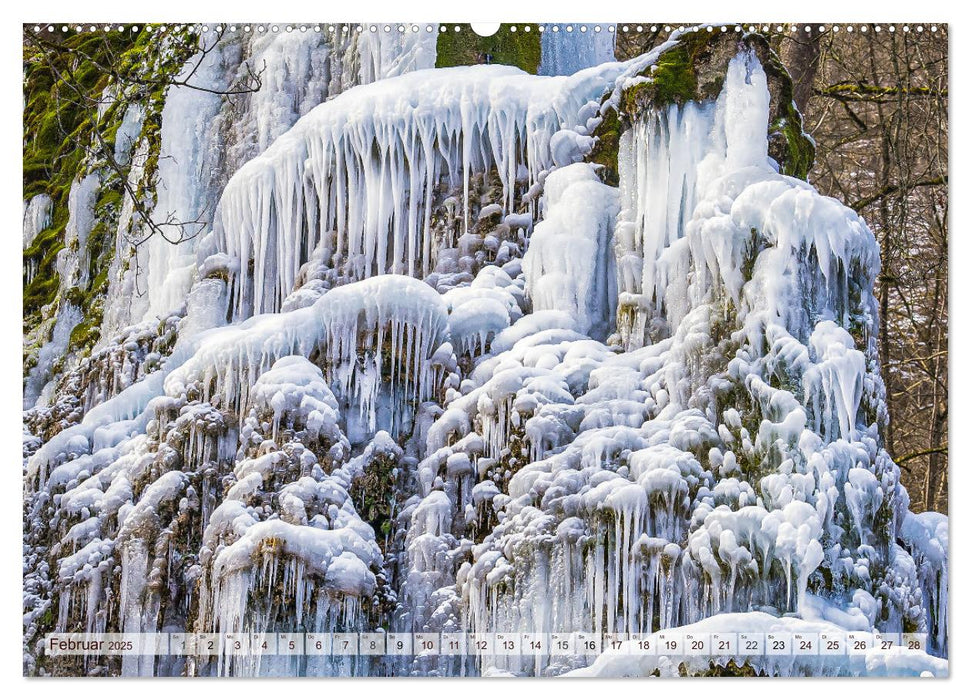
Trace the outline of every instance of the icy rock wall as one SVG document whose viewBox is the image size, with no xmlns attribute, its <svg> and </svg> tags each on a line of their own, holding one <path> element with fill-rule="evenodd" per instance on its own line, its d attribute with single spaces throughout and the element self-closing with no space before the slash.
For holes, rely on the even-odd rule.
<svg viewBox="0 0 971 700">
<path fill-rule="evenodd" d="M 735 43 L 716 95 L 631 112 L 618 144 L 619 188 L 601 183 L 606 168 L 582 161 L 609 109 L 624 109 L 624 91 L 651 82 L 651 66 L 670 44 L 625 65 L 610 64 L 566 78 L 542 78 L 499 66 L 422 72 L 350 90 L 307 114 L 231 178 L 221 198 L 215 230 L 198 244 L 186 314 L 161 353 L 135 327 L 117 395 L 73 411 L 66 430 L 38 418 L 25 433 L 25 668 L 46 664 L 36 645 L 45 631 L 275 631 L 310 630 L 642 632 L 694 624 L 786 625 L 791 618 L 810 629 L 928 631 L 936 653 L 945 653 L 947 613 L 946 517 L 913 513 L 878 435 L 885 408 L 876 359 L 874 280 L 879 265 L 873 235 L 853 212 L 778 171 L 766 136 L 772 97 L 759 55 Z M 151 663 L 129 657 L 117 671 L 147 674 L 439 674 L 504 669 L 525 674 L 559 674 L 591 662 L 581 657 L 485 658 L 480 666 L 443 659 L 313 659 L 306 664 L 259 656 Z M 468 242 L 432 238 L 427 218 L 446 192 L 465 236 L 498 224 L 530 230 L 524 254 L 481 266 L 475 275 L 414 279 Z M 350 284 L 301 285 L 312 258 L 331 244 Z M 501 181 L 501 201 L 475 208 L 470 181 L 489 170 Z M 586 673 L 617 671 L 617 661 L 602 658 Z M 889 672 L 898 661 L 883 659 L 866 665 Z M 851 664 L 811 672 L 863 672 Z"/>
<path fill-rule="evenodd" d="M 86 285 L 89 271 L 89 262 L 86 256 L 86 241 L 95 223 L 93 208 L 99 185 L 98 175 L 88 175 L 72 185 L 68 198 L 68 222 L 65 233 L 65 247 L 57 254 L 56 269 L 60 277 L 62 289 Z M 83 320 L 80 310 L 70 301 L 66 299 L 53 323 L 49 339 L 39 350 L 36 363 L 27 374 L 24 384 L 24 409 L 32 407 L 41 395 L 45 386 L 52 378 L 56 364 L 67 352 L 72 329 Z M 51 200 L 43 194 L 33 199 L 25 212 L 24 221 L 24 235 L 25 247 L 29 245 L 28 239 L 32 239 L 50 223 Z M 28 270 L 28 278 L 33 274 Z"/>
<path fill-rule="evenodd" d="M 908 503 L 895 466 L 878 444 L 883 389 L 875 365 L 873 281 L 878 265 L 874 237 L 854 213 L 796 180 L 778 174 L 767 153 L 768 90 L 759 61 L 745 51 L 730 62 L 721 95 L 714 102 L 648 112 L 621 140 L 621 215 L 614 237 L 620 287 L 643 295 L 635 313 L 619 312 L 618 328 L 628 352 L 617 356 L 563 333 L 536 332 L 479 366 L 471 375 L 477 388 L 452 404 L 483 437 L 495 432 L 496 391 L 506 386 L 499 414 L 506 431 L 496 444 L 487 439 L 478 468 L 504 487 L 490 499 L 498 522 L 473 549 L 473 563 L 459 572 L 458 586 L 472 630 L 573 630 L 644 632 L 693 622 L 717 613 L 761 608 L 835 620 L 849 628 L 928 629 L 911 554 L 893 544 Z M 515 452 L 516 433 L 526 449 Z M 441 421 L 456 419 L 448 409 Z"/>
<path fill-rule="evenodd" d="M 334 260 L 352 280 L 385 273 L 424 275 L 431 273 L 437 248 L 431 223 L 435 193 L 443 184 L 462 193 L 462 235 L 469 231 L 471 211 L 468 192 L 471 176 L 495 169 L 502 184 L 504 213 L 513 214 L 520 195 L 554 164 L 549 142 L 561 128 L 576 126 L 581 107 L 601 94 L 605 81 L 620 70 L 618 64 L 609 64 L 566 78 L 536 78 L 511 67 L 481 66 L 419 72 L 351 90 L 313 111 L 262 155 L 239 170 L 228 185 L 218 207 L 212 252 L 223 252 L 240 261 L 234 292 L 237 318 L 279 309 L 285 297 L 292 291 L 299 269 L 327 233 L 336 231 Z"/>
<path fill-rule="evenodd" d="M 114 158 L 122 165 L 130 164 L 127 188 L 136 193 L 151 212 L 155 231 L 141 222 L 128 190 L 121 193 L 120 210 L 111 233 L 114 239 L 104 295 L 99 347 L 115 344 L 130 325 L 184 314 L 187 296 L 197 277 L 197 246 L 211 226 L 216 203 L 230 175 L 261 152 L 311 108 L 353 86 L 435 65 L 434 34 L 372 34 L 346 24 L 318 31 L 267 33 L 224 32 L 216 42 L 216 33 L 200 34 L 200 50 L 172 80 L 188 83 L 170 87 L 158 105 L 133 102 L 123 114 L 115 138 Z M 74 234 L 75 245 L 66 245 L 59 255 L 60 289 L 57 321 L 45 322 L 39 333 L 45 337 L 25 393 L 25 408 L 33 407 L 49 379 L 70 366 L 53 366 L 69 349 L 70 332 L 81 324 L 93 324 L 68 300 L 72 290 L 84 289 L 89 266 L 83 241 Z M 112 174 L 106 168 L 85 177 L 85 205 L 70 203 L 68 231 L 87 234 L 91 226 L 91 210 Z M 209 282 L 209 294 L 197 293 L 192 331 L 225 323 L 227 296 Z M 51 221 L 51 199 L 43 194 L 24 204 L 24 249 Z M 161 123 L 157 146 L 152 146 L 148 131 Z M 104 96 L 104 112 L 117 97 L 109 88 Z M 168 51 L 164 38 L 157 42 L 159 52 Z M 25 270 L 27 284 L 35 271 Z"/>
<path fill-rule="evenodd" d="M 408 277 L 382 276 L 332 290 L 313 306 L 287 313 L 256 317 L 238 327 L 209 330 L 178 346 L 156 372 L 85 414 L 82 422 L 51 437 L 27 462 L 27 488 L 31 491 L 25 595 L 26 639 L 31 639 L 47 610 L 57 607 L 56 630 L 137 631 L 192 628 L 203 632 L 292 630 L 305 623 L 321 631 L 378 625 L 362 601 L 389 595 L 373 527 L 361 519 L 349 494 L 378 451 L 402 456 L 383 426 L 396 433 L 411 421 L 415 407 L 431 398 L 440 379 L 431 357 L 447 337 L 447 311 L 442 297 L 425 283 Z M 261 669 L 259 656 L 239 665 L 227 655 L 190 672 L 249 674 Z M 125 659 L 120 672 L 142 674 L 158 670 L 141 659 Z M 40 563 L 46 541 L 55 542 L 56 570 Z M 372 443 L 361 457 L 350 459 L 354 436 Z M 321 659 L 317 673 L 341 673 Z M 286 605 L 274 603 L 283 594 Z"/>
<path fill-rule="evenodd" d="M 225 34 L 216 46 L 201 39 L 203 52 L 193 57 L 177 80 L 191 75 L 187 85 L 175 85 L 168 91 L 161 117 L 162 130 L 152 219 L 165 235 L 154 234 L 136 252 L 127 249 L 130 240 L 142 237 L 146 231 L 119 231 L 118 245 L 124 257 L 137 256 L 130 273 L 118 268 L 108 302 L 109 333 L 145 318 L 163 316 L 180 308 L 195 277 L 196 246 L 210 227 L 218 198 L 228 179 L 243 163 L 259 154 L 303 115 L 319 104 L 355 85 L 434 65 L 434 44 L 423 34 L 402 39 L 366 34 L 344 24 L 317 32 Z"/>
<path fill-rule="evenodd" d="M 358 84 L 367 84 L 387 78 L 399 76 L 413 71 L 434 68 L 436 60 L 436 48 L 439 31 L 438 24 L 426 24 L 420 25 L 405 25 L 406 31 L 385 31 L 375 25 L 368 27 L 368 31 L 359 33 L 357 40 L 357 53 L 359 57 Z M 397 30 L 396 25 L 385 25 Z"/>
</svg>

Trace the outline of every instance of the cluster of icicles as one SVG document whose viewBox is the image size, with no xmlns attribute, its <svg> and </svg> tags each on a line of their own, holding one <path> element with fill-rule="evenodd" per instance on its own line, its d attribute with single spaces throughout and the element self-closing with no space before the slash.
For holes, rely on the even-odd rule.
<svg viewBox="0 0 971 700">
<path fill-rule="evenodd" d="M 198 608 L 195 631 L 267 630 L 269 625 L 304 625 L 320 631 L 368 626 L 361 602 L 374 596 L 383 561 L 372 527 L 359 517 L 348 491 L 368 464 L 360 457 L 350 460 L 351 446 L 341 427 L 365 423 L 364 431 L 385 441 L 370 450 L 397 451 L 391 436 L 374 426 L 385 418 L 390 431 L 400 430 L 408 407 L 425 402 L 436 383 L 430 369 L 431 354 L 445 341 L 445 304 L 435 291 L 416 279 L 384 276 L 333 290 L 324 304 L 219 330 L 189 348 L 177 349 L 157 373 L 87 414 L 85 420 L 50 439 L 29 459 L 27 481 L 33 537 L 55 541 L 56 571 L 40 566 L 25 577 L 27 620 L 43 615 L 45 600 L 31 597 L 52 584 L 59 590 L 58 629 L 141 631 L 167 629 Z M 252 673 L 260 661 L 234 662 L 227 656 L 188 670 L 194 673 Z M 124 658 L 122 673 L 186 672 L 186 668 L 155 670 L 150 659 Z M 281 594 L 290 606 L 280 612 L 271 601 Z M 318 673 L 338 672 L 322 660 Z M 326 370 L 306 359 L 313 355 Z"/>
<path fill-rule="evenodd" d="M 502 209 L 512 214 L 521 198 L 554 163 L 549 142 L 560 129 L 584 126 L 582 107 L 599 97 L 605 83 L 619 71 L 619 64 L 609 63 L 569 77 L 529 76 L 511 67 L 475 67 L 421 71 L 399 78 L 382 89 L 354 88 L 316 109 L 259 156 L 236 172 L 219 202 L 215 230 L 215 248 L 241 260 L 255 260 L 252 274 L 243 267 L 236 280 L 236 317 L 276 311 L 293 288 L 299 269 L 327 232 L 336 231 L 334 260 L 351 280 L 389 273 L 423 276 L 432 272 L 438 247 L 454 247 L 456 240 L 436 241 L 431 216 L 443 193 L 463 192 L 463 234 L 469 230 L 469 178 L 494 170 L 503 186 Z"/>
</svg>

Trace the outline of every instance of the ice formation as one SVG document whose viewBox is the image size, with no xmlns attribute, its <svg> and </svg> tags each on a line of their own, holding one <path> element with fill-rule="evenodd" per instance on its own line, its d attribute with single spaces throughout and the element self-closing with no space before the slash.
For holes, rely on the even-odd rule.
<svg viewBox="0 0 971 700">
<path fill-rule="evenodd" d="M 118 303 L 108 314 L 116 317 L 114 329 L 178 309 L 192 284 L 200 240 L 211 226 L 217 203 L 230 174 L 267 148 L 305 114 L 323 102 L 356 85 L 435 66 L 434 34 L 430 40 L 424 33 L 403 37 L 359 31 L 341 24 L 331 32 L 254 33 L 229 37 L 213 45 L 211 40 L 202 40 L 208 52 L 189 61 L 185 70 L 193 75 L 189 86 L 174 86 L 167 96 L 162 116 L 161 150 L 154 211 L 155 221 L 167 235 L 152 237 L 137 254 L 144 279 L 136 279 L 134 272 L 118 271 L 113 281 L 120 290 L 111 295 Z M 227 101 L 218 92 L 253 85 L 250 74 L 258 75 L 258 86 Z M 127 244 L 127 221 L 119 229 L 119 247 Z"/>
<path fill-rule="evenodd" d="M 37 644 L 47 631 L 403 631 L 652 633 L 662 631 L 925 631 L 934 654 L 897 653 L 831 661 L 731 659 L 769 673 L 881 674 L 947 673 L 947 516 L 910 513 L 898 470 L 880 444 L 883 387 L 876 360 L 874 280 L 879 264 L 874 237 L 854 212 L 779 171 L 768 150 L 770 91 L 753 43 L 738 43 L 717 97 L 628 113 L 616 156 L 619 187 L 608 186 L 587 156 L 624 90 L 650 82 L 651 66 L 674 42 L 623 65 L 610 61 L 560 77 L 536 77 L 502 66 L 428 70 L 428 39 L 357 36 L 354 78 L 327 73 L 349 47 L 292 36 L 226 45 L 204 74 L 221 81 L 247 51 L 267 59 L 266 90 L 250 95 L 228 155 L 213 152 L 226 106 L 172 89 L 163 112 L 163 140 L 197 164 L 184 172 L 160 169 L 159 201 L 183 218 L 215 206 L 214 226 L 182 246 L 149 251 L 150 319 L 112 336 L 25 417 L 25 669 L 50 669 Z M 607 652 L 599 658 L 535 656 L 470 659 L 318 656 L 302 666 L 284 657 L 199 657 L 181 661 L 126 657 L 121 672 L 168 675 L 512 673 L 636 675 L 707 671 Z M 50 205 L 39 198 L 24 206 L 24 245 L 42 226 Z M 570 72 L 561 46 L 543 37 L 545 71 Z M 205 159 L 233 164 L 231 178 L 207 177 Z M 88 224 L 80 206 L 70 214 L 78 237 Z"/>
<path fill-rule="evenodd" d="M 578 126 L 578 115 L 587 102 L 599 96 L 605 81 L 619 72 L 619 64 L 608 64 L 564 78 L 531 77 L 510 66 L 479 66 L 421 71 L 348 91 L 316 109 L 260 156 L 244 165 L 229 182 L 218 206 L 212 244 L 218 249 L 242 260 L 254 259 L 252 274 L 242 267 L 235 281 L 236 317 L 279 310 L 286 295 L 293 289 L 300 268 L 323 241 L 339 272 L 353 280 L 386 273 L 426 275 L 432 272 L 438 246 L 432 224 L 436 190 L 444 186 L 464 193 L 460 235 L 469 233 L 471 177 L 494 169 L 502 186 L 501 211 L 513 214 L 518 190 L 527 191 L 553 163 L 549 142 L 561 128 Z M 454 247 L 457 240 L 447 233 L 443 247 Z"/>
<path fill-rule="evenodd" d="M 589 164 L 577 163 L 556 170 L 546 178 L 543 220 L 536 226 L 523 261 L 527 290 L 534 311 L 554 310 L 564 312 L 576 320 L 577 330 L 595 337 L 605 338 L 614 312 L 616 293 L 615 267 L 612 251 L 612 235 L 619 206 L 616 189 L 603 184 Z"/>
<path fill-rule="evenodd" d="M 768 116 L 768 93 L 760 63 L 743 53 L 731 61 L 721 95 L 714 104 L 652 116 L 654 126 L 675 135 L 669 142 L 639 143 L 640 129 L 621 141 L 622 158 L 642 162 L 621 168 L 621 192 L 626 202 L 614 240 L 622 278 L 640 295 L 635 312 L 617 315 L 627 353 L 586 350 L 570 362 L 577 340 L 528 336 L 498 357 L 491 377 L 461 402 L 484 390 L 492 401 L 470 421 L 490 434 L 497 382 L 514 388 L 504 405 L 515 412 L 498 444 L 518 425 L 529 453 L 522 466 L 514 453 L 505 460 L 516 468 L 498 510 L 506 515 L 475 549 L 462 592 L 468 603 L 471 629 L 588 629 L 639 634 L 690 623 L 721 612 L 756 609 L 803 613 L 807 592 L 820 584 L 812 579 L 824 570 L 846 592 L 847 609 L 891 591 L 891 583 L 877 580 L 902 552 L 873 548 L 879 528 L 898 529 L 906 507 L 895 469 L 876 441 L 877 380 L 867 369 L 868 334 L 856 340 L 832 319 L 868 327 L 873 315 L 870 282 L 877 268 L 872 235 L 851 211 L 814 193 L 806 184 L 778 174 L 768 159 L 764 126 Z M 906 579 L 877 613 L 887 622 L 920 625 L 908 598 L 921 584 Z M 690 157 L 673 154 L 691 144 L 689 123 L 697 119 L 707 140 Z M 640 178 L 674 172 L 674 177 L 645 188 Z M 532 388 L 538 373 L 549 372 L 540 392 Z M 751 279 L 741 278 L 746 264 L 752 265 Z M 556 435 L 555 444 L 533 444 Z"/>
</svg>

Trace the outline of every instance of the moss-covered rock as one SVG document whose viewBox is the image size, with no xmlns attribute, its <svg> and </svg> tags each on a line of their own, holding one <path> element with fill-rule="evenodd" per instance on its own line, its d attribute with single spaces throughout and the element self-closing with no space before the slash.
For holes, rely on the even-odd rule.
<svg viewBox="0 0 971 700">
<path fill-rule="evenodd" d="M 370 524 L 378 536 L 379 543 L 386 543 L 391 534 L 393 524 L 392 519 L 395 503 L 395 470 L 398 465 L 397 459 L 392 455 L 383 453 L 378 455 L 366 465 L 362 473 L 353 480 L 349 493 L 361 518 Z"/>
<path fill-rule="evenodd" d="M 617 184 L 617 153 L 621 134 L 647 112 L 660 110 L 671 104 L 682 105 L 689 101 L 704 102 L 716 99 L 721 91 L 730 60 L 742 50 L 753 51 L 761 63 L 766 75 L 770 94 L 769 155 L 778 162 L 783 173 L 802 179 L 806 179 L 816 153 L 812 140 L 803 132 L 801 116 L 793 103 L 792 80 L 766 38 L 759 33 L 735 34 L 699 28 L 681 35 L 677 44 L 662 52 L 655 63 L 646 69 L 640 81 L 634 82 L 621 93 L 616 105 L 604 104 L 602 111 L 605 117 L 593 135 L 599 139 L 588 159 L 603 166 L 603 178 L 609 184 Z"/>
<path fill-rule="evenodd" d="M 619 185 L 618 156 L 621 135 L 626 127 L 616 109 L 607 109 L 604 114 L 602 121 L 595 132 L 596 140 L 592 149 L 587 157 L 588 161 L 602 166 L 601 177 L 606 184 L 615 187 Z"/>
<path fill-rule="evenodd" d="M 23 188 L 24 202 L 42 193 L 52 199 L 51 222 L 23 252 L 24 286 L 23 309 L 25 374 L 36 361 L 36 352 L 48 338 L 61 302 L 69 302 L 81 310 L 83 321 L 71 332 L 70 352 L 86 354 L 99 339 L 105 293 L 108 287 L 108 271 L 114 257 L 116 232 L 128 169 L 113 161 L 115 140 L 128 105 L 141 104 L 146 114 L 140 139 L 147 140 L 148 159 L 139 164 L 144 174 L 135 187 L 144 207 L 150 208 L 160 145 L 160 114 L 170 81 L 197 49 L 197 40 L 187 31 L 110 31 L 37 34 L 25 26 L 23 62 L 24 79 Z M 56 266 L 58 255 L 65 247 L 69 196 L 73 184 L 93 171 L 101 173 L 102 179 L 95 211 L 95 226 L 88 234 L 84 250 L 71 250 L 88 262 L 84 284 L 72 287 L 74 280 L 61 280 Z"/>
<path fill-rule="evenodd" d="M 502 25 L 496 33 L 490 36 L 480 36 L 467 24 L 448 24 L 438 37 L 436 67 L 440 68 L 447 67 L 486 64 L 498 64 L 516 66 L 529 73 L 537 73 L 541 55 L 541 43 L 538 25 L 520 24 L 514 25 L 516 29 L 512 31 L 512 25 Z"/>
</svg>

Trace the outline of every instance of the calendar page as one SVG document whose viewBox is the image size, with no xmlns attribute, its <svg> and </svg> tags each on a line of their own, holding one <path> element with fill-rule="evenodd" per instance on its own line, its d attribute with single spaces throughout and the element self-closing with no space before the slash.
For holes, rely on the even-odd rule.
<svg viewBox="0 0 971 700">
<path fill-rule="evenodd" d="M 31 23 L 23 25 L 23 674 L 27 676 L 424 676 L 453 677 L 948 676 L 948 30 L 946 24 L 609 23 L 148 23 Z"/>
</svg>

